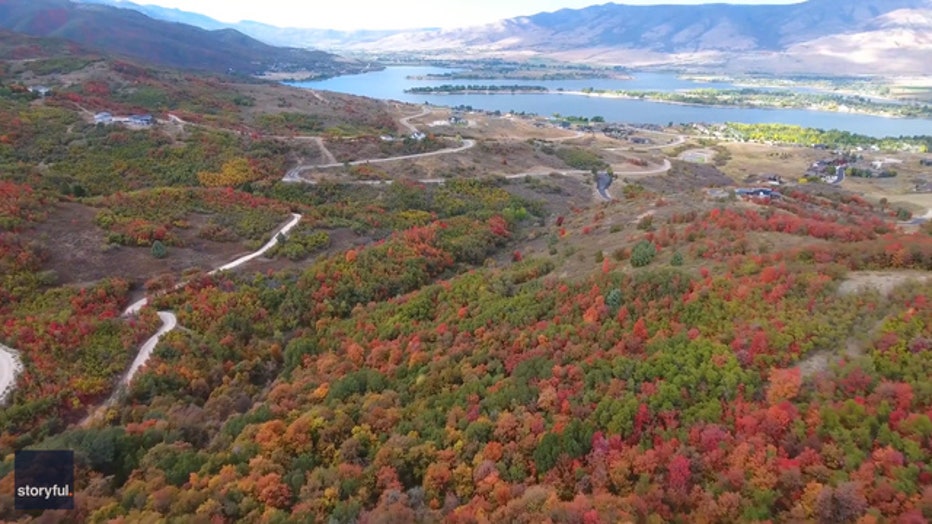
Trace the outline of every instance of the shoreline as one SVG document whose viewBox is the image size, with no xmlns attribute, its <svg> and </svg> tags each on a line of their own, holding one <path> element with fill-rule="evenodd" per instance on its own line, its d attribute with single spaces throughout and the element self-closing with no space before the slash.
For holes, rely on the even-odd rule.
<svg viewBox="0 0 932 524">
<path fill-rule="evenodd" d="M 446 95 L 497 95 L 552 94 L 554 91 L 546 90 L 465 90 L 443 91 L 431 91 L 427 92 L 404 90 L 404 94 L 437 96 Z"/>
<path fill-rule="evenodd" d="M 811 106 L 781 106 L 749 103 L 733 104 L 697 103 L 629 95 L 613 92 L 589 92 L 573 90 L 548 90 L 467 90 L 420 92 L 403 91 L 407 94 L 435 96 L 456 95 L 563 95 L 580 96 L 640 101 L 655 103 L 694 107 L 703 107 L 725 109 L 757 109 L 778 111 L 785 110 L 797 110 L 817 112 L 870 116 L 891 119 L 915 120 L 932 121 L 932 117 L 916 117 L 895 115 L 883 112 L 876 112 L 853 109 L 843 111 Z"/>
<path fill-rule="evenodd" d="M 818 112 L 860 115 L 893 119 L 932 121 L 932 117 L 928 118 L 893 115 L 885 113 L 855 110 L 842 111 L 811 107 L 784 107 L 769 105 L 740 104 L 730 105 L 694 103 L 659 99 L 648 97 L 639 97 L 615 93 L 604 92 L 600 93 L 594 92 L 589 93 L 581 91 L 551 91 L 546 94 L 567 94 L 575 96 L 582 96 L 644 101 L 656 103 L 697 107 L 706 107 L 726 109 L 730 108 L 741 109 L 790 110 L 800 110 Z"/>
</svg>

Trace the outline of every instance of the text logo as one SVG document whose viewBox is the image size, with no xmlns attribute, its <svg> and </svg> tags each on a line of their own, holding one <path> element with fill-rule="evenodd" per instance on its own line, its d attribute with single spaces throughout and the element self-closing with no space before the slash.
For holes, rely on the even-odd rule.
<svg viewBox="0 0 932 524">
<path fill-rule="evenodd" d="M 74 452 L 69 450 L 51 451 L 20 450 L 15 453 L 14 473 L 15 479 L 14 504 L 16 510 L 41 510 L 74 509 Z"/>
</svg>

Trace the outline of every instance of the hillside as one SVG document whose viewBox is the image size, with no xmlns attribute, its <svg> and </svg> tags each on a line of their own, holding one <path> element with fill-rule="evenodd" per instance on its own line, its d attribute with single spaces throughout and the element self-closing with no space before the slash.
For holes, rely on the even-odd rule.
<svg viewBox="0 0 932 524">
<path fill-rule="evenodd" d="M 412 50 L 442 54 L 447 51 L 464 48 L 491 56 L 518 56 L 528 53 L 562 59 L 634 66 L 669 65 L 715 68 L 719 70 L 749 70 L 812 73 L 895 73 L 932 74 L 926 57 L 932 50 L 929 34 L 932 3 L 928 0 L 857 0 L 840 4 L 831 0 L 810 0 L 800 4 L 770 5 L 712 4 L 639 6 L 608 4 L 575 10 L 569 9 L 504 20 L 491 25 L 432 32 L 401 33 L 372 43 L 360 43 L 357 48 L 376 50 Z"/>
<path fill-rule="evenodd" d="M 0 27 L 31 35 L 63 38 L 107 52 L 137 58 L 153 63 L 179 68 L 248 75 L 268 73 L 292 73 L 296 76 L 307 77 L 331 76 L 361 71 L 366 65 L 323 52 L 304 49 L 275 47 L 265 44 L 232 29 L 220 29 L 211 31 L 188 25 L 157 20 L 132 10 L 100 5 L 73 3 L 67 0 L 10 0 L 0 4 Z"/>
<path fill-rule="evenodd" d="M 469 49 L 472 57 L 503 57 L 519 59 L 535 56 L 574 62 L 586 62 L 637 67 L 676 67 L 707 71 L 830 74 L 932 74 L 926 58 L 932 51 L 932 3 L 928 0 L 858 0 L 841 4 L 832 0 L 814 0 L 786 5 L 703 4 L 699 5 L 629 5 L 610 3 L 579 9 L 563 9 L 555 12 L 532 14 L 483 26 L 443 30 L 425 28 L 411 31 L 338 31 L 322 29 L 281 28 L 250 21 L 226 24 L 197 13 L 114 0 L 83 0 L 134 9 L 159 19 L 183 22 L 210 29 L 232 27 L 261 40 L 278 45 L 366 51 L 377 54 L 413 52 L 433 57 L 458 58 L 462 49 Z"/>
<path fill-rule="evenodd" d="M 454 126 L 446 108 L 407 105 L 159 67 L 92 52 L 65 42 L 0 32 L 0 516 L 3 522 L 613 522 L 924 522 L 932 517 L 932 224 L 901 224 L 900 198 L 932 208 L 929 193 L 867 198 L 848 189 L 891 181 L 786 184 L 773 199 L 736 196 L 744 177 L 772 169 L 787 177 L 844 147 L 899 161 L 900 178 L 923 175 L 931 138 L 881 140 L 777 125 L 747 125 L 726 140 L 692 133 L 689 126 L 653 130 L 616 126 L 612 134 L 566 130 L 525 119 L 463 112 L 467 124 Z M 70 449 L 75 451 L 74 511 L 17 511 L 14 506 L 16 450 Z M 599 189 L 590 170 L 611 168 L 618 178 Z M 144 111 L 156 117 L 144 125 L 116 118 Z"/>
<path fill-rule="evenodd" d="M 268 44 L 280 46 L 325 49 L 341 49 L 355 43 L 374 41 L 400 32 L 396 30 L 367 30 L 345 31 L 322 28 L 279 27 L 254 21 L 241 21 L 233 23 L 225 23 L 201 14 L 172 8 L 167 8 L 156 5 L 144 5 L 124 0 L 77 0 L 81 3 L 108 5 L 140 12 L 156 19 L 187 24 L 210 30 L 232 28 Z"/>
</svg>

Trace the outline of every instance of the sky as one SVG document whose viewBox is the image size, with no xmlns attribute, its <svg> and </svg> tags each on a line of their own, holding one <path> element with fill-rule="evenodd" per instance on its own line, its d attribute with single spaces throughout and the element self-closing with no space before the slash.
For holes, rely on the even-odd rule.
<svg viewBox="0 0 932 524">
<path fill-rule="evenodd" d="M 606 3 L 605 1 L 579 0 L 319 0 L 135 0 L 135 3 L 157 5 L 203 14 L 223 22 L 256 21 L 283 27 L 319 28 L 345 30 L 366 29 L 403 29 L 429 27 L 454 28 L 488 23 L 507 18 L 566 8 L 578 8 Z M 691 4 L 714 3 L 707 0 L 627 0 L 619 3 L 632 4 Z M 783 4 L 798 3 L 803 0 L 730 0 L 726 3 L 755 4 Z"/>
</svg>

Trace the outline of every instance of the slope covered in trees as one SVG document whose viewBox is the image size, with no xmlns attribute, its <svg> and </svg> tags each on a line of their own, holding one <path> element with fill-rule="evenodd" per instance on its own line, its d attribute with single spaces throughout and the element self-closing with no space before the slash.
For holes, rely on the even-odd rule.
<svg viewBox="0 0 932 524">
<path fill-rule="evenodd" d="M 42 155 L 95 155 L 103 166 L 130 150 L 101 148 L 109 141 L 159 151 L 150 130 L 132 130 L 115 142 L 111 130 L 88 129 L 82 140 L 102 140 L 87 149 L 67 138 L 80 127 L 78 109 L 33 101 L 27 94 L 7 89 L 0 110 L 28 116 L 15 125 L 0 119 L 8 142 L 0 181 L 0 340 L 21 350 L 24 368 L 0 420 L 0 520 L 29 519 L 13 509 L 13 451 L 26 448 L 75 449 L 77 460 L 75 511 L 41 518 L 75 522 L 292 522 L 626 522 L 921 522 L 932 518 L 932 307 L 929 281 L 909 283 L 887 294 L 838 291 L 855 270 L 932 270 L 932 234 L 898 230 L 888 211 L 841 192 L 791 191 L 775 201 L 710 201 L 697 192 L 660 197 L 635 184 L 627 184 L 619 200 L 550 217 L 547 204 L 516 197 L 521 182 L 452 179 L 431 187 L 399 180 L 389 186 L 289 185 L 242 173 L 273 173 L 241 146 L 253 139 L 221 128 L 194 132 L 147 161 L 144 172 L 92 182 L 91 170 L 57 183 L 55 163 L 38 166 Z M 289 211 L 305 216 L 272 264 L 230 273 L 172 275 L 149 286 L 151 305 L 135 321 L 117 318 L 136 290 L 119 278 L 62 287 L 46 268 L 50 239 L 28 234 L 58 200 L 91 208 L 110 242 L 147 250 L 157 242 L 171 252 L 190 226 L 209 238 L 262 242 Z M 120 402 L 87 428 L 74 424 L 107 396 L 140 342 L 155 331 L 160 309 L 174 310 L 180 327 L 165 335 Z M 189 147 L 206 163 L 166 183 L 173 155 Z M 348 229 L 366 239 L 353 246 L 324 246 L 336 229 Z M 528 248 L 542 232 L 547 249 L 531 257 Z M 599 248 L 594 259 L 581 250 Z"/>
</svg>

